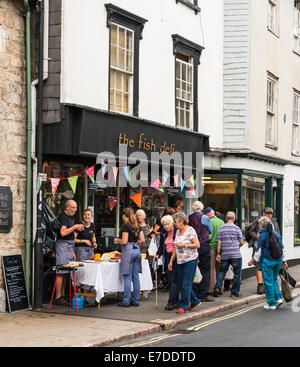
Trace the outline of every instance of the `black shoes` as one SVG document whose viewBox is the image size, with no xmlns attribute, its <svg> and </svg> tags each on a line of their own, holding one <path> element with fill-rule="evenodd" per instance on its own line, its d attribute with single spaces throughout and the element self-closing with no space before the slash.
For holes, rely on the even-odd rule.
<svg viewBox="0 0 300 367">
<path fill-rule="evenodd" d="M 130 304 L 126 304 L 122 302 L 117 303 L 117 306 L 120 307 L 130 307 Z"/>
<path fill-rule="evenodd" d="M 214 302 L 215 300 L 211 298 L 207 297 L 208 298 L 200 299 L 201 302 Z"/>
</svg>

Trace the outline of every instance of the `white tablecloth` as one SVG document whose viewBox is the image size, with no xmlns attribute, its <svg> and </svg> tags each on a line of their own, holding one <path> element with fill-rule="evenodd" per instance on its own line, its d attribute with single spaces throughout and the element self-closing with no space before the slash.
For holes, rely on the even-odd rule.
<svg viewBox="0 0 300 367">
<path fill-rule="evenodd" d="M 91 286 L 95 287 L 96 295 L 96 301 L 99 302 L 103 298 L 105 293 L 123 292 L 124 290 L 123 278 L 120 274 L 120 262 L 106 262 L 104 261 L 99 263 L 89 263 L 83 262 L 84 266 L 77 269 L 75 273 L 76 285 L 79 284 Z M 142 259 L 142 273 L 139 274 L 140 280 L 140 289 L 143 291 L 148 291 L 152 290 L 153 286 L 149 264 L 147 259 Z"/>
</svg>

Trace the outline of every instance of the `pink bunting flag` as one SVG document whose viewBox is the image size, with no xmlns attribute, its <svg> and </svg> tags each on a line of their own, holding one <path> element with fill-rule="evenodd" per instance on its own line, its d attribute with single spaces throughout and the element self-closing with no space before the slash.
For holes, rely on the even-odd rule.
<svg viewBox="0 0 300 367">
<path fill-rule="evenodd" d="M 116 183 L 118 171 L 118 167 L 112 167 L 113 170 L 114 180 Z"/>
<path fill-rule="evenodd" d="M 162 185 L 159 179 L 157 179 L 157 180 L 153 182 L 150 186 L 151 187 L 162 192 L 164 191 L 162 187 Z"/>
<path fill-rule="evenodd" d="M 178 187 L 178 175 L 177 173 L 174 177 L 175 188 L 176 187 Z"/>
<path fill-rule="evenodd" d="M 91 167 L 85 170 L 86 173 L 92 181 L 94 184 L 94 166 Z"/>
<path fill-rule="evenodd" d="M 56 192 L 60 181 L 60 178 L 50 178 L 51 181 L 52 193 L 54 196 Z"/>
<path fill-rule="evenodd" d="M 119 198 L 116 196 L 108 196 L 108 200 L 110 211 L 112 211 L 117 203 Z"/>
</svg>

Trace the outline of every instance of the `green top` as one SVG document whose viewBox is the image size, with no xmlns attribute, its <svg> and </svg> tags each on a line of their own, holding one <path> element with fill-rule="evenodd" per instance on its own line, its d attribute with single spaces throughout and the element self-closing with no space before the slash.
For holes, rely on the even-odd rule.
<svg viewBox="0 0 300 367">
<path fill-rule="evenodd" d="M 215 216 L 210 219 L 213 230 L 213 233 L 209 235 L 210 242 L 209 243 L 210 248 L 217 251 L 217 239 L 219 228 L 224 225 L 225 225 L 224 221 Z"/>
</svg>

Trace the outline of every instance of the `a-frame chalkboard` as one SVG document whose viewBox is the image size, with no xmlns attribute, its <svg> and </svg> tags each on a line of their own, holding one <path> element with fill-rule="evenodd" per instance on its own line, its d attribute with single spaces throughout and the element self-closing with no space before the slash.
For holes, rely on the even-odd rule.
<svg viewBox="0 0 300 367">
<path fill-rule="evenodd" d="M 27 292 L 26 288 L 22 258 L 23 257 L 19 254 L 13 255 L 2 256 L 2 261 L 4 278 L 5 282 L 6 290 L 9 312 L 14 312 L 29 309 L 29 304 Z"/>
</svg>

